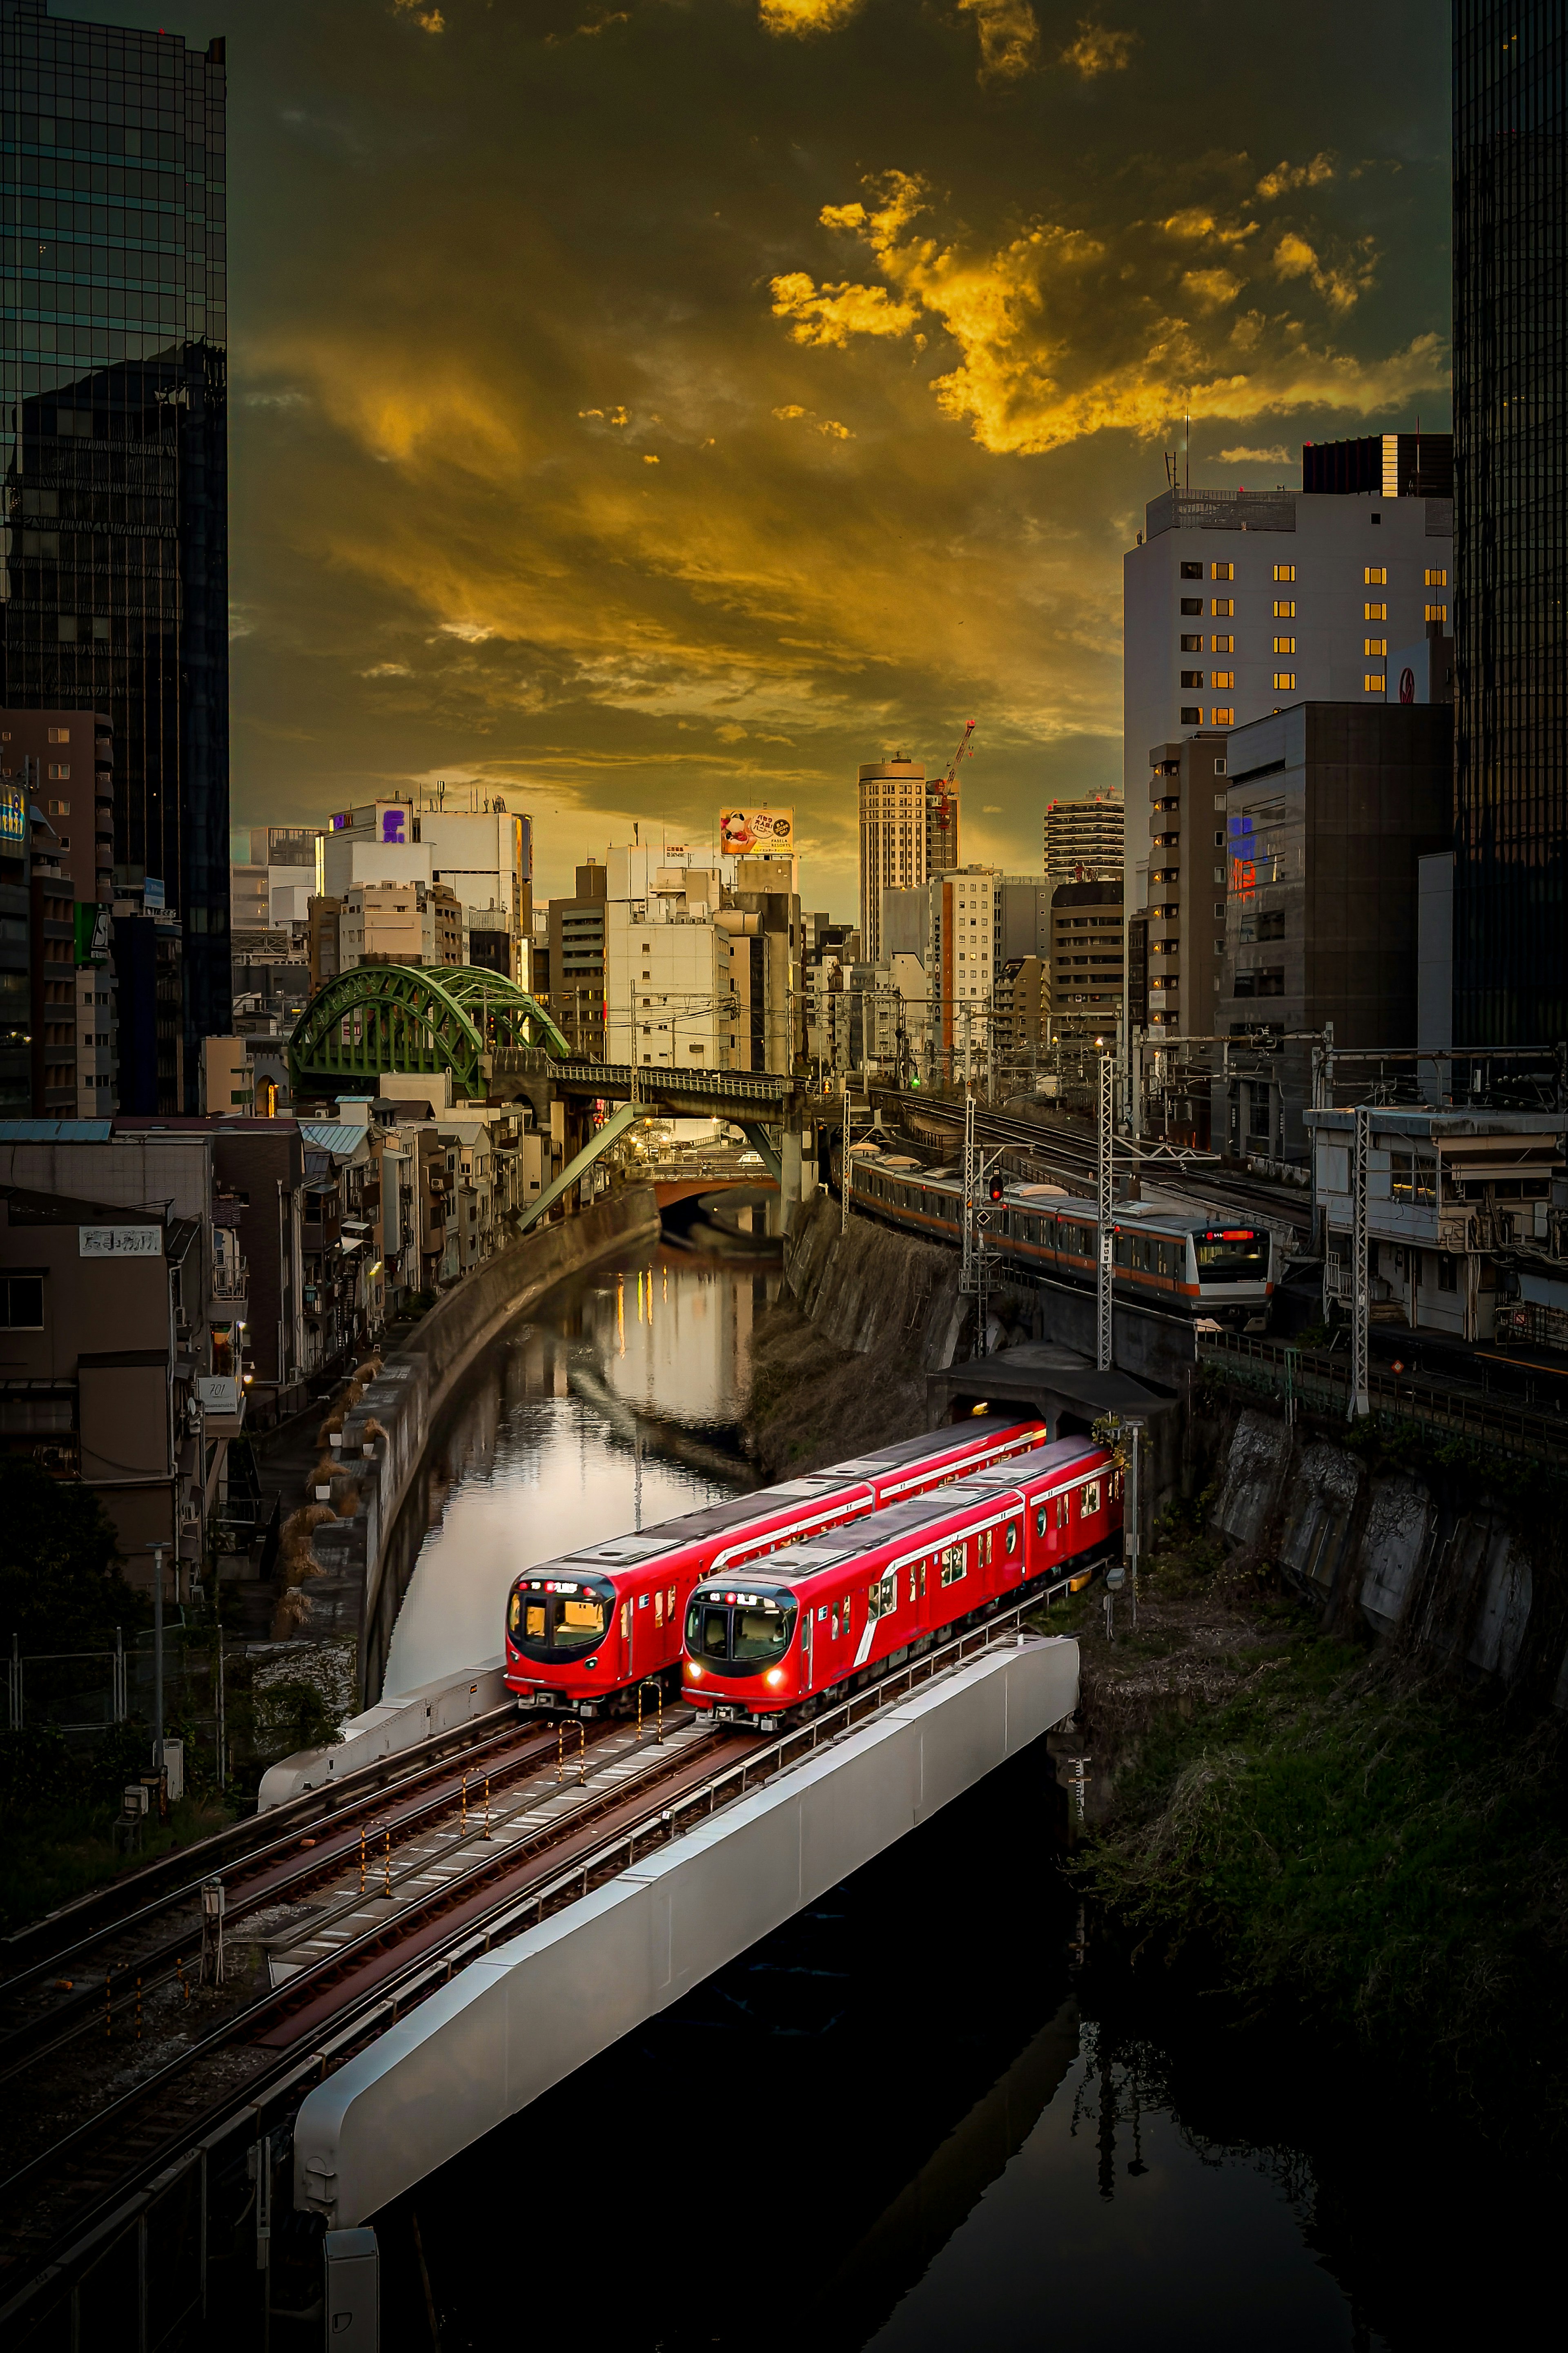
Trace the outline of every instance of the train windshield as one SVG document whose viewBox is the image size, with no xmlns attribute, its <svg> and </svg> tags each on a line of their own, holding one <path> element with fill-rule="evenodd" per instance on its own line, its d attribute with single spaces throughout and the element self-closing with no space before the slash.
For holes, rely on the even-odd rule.
<svg viewBox="0 0 1568 2353">
<path fill-rule="evenodd" d="M 711 1672 L 747 1676 L 780 1660 L 788 1649 L 797 1613 L 795 1604 L 760 1598 L 721 1602 L 707 1598 L 695 1600 L 687 1613 L 686 1645 L 689 1653 Z"/>
<path fill-rule="evenodd" d="M 1200 1283 L 1267 1280 L 1268 1270 L 1268 1234 L 1250 1229 L 1212 1229 L 1194 1236 Z"/>
<path fill-rule="evenodd" d="M 615 1607 L 615 1590 L 607 1579 L 522 1579 L 513 1589 L 509 1602 L 508 1630 L 511 1643 L 526 1656 L 540 1662 L 567 1658 L 595 1647 L 611 1630 Z"/>
</svg>

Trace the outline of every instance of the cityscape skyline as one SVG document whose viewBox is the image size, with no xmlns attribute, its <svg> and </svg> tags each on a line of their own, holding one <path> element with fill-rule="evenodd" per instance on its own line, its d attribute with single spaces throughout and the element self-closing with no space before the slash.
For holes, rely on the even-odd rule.
<svg viewBox="0 0 1568 2353">
<path fill-rule="evenodd" d="M 1342 27 L 1369 70 L 1350 85 L 1314 50 L 1270 74 L 1239 9 L 1218 10 L 1199 56 L 1153 9 L 1122 9 L 1114 61 L 1063 63 L 1077 17 L 1045 9 L 1033 65 L 983 74 L 973 26 L 882 0 L 836 28 L 787 37 L 747 9 L 634 10 L 579 32 L 586 10 L 543 7 L 523 25 L 455 1 L 434 33 L 391 1 L 176 11 L 93 4 L 78 14 L 227 38 L 231 84 L 234 819 L 289 824 L 437 776 L 524 793 L 539 828 L 542 891 L 566 892 L 580 849 L 668 815 L 679 838 L 731 796 L 795 806 L 821 897 L 846 914 L 856 903 L 855 768 L 897 747 L 940 773 L 967 714 L 980 723 L 964 780 L 965 857 L 1032 867 L 1045 801 L 1115 782 L 1121 733 L 1119 562 L 1182 438 L 1183 373 L 1194 381 L 1194 484 L 1296 482 L 1299 442 L 1446 423 L 1447 98 L 1444 63 L 1409 8 Z M 1247 142 L 1171 143 L 1172 105 L 1210 105 L 1227 70 L 1247 107 Z M 535 93 L 534 134 L 510 136 L 517 93 Z"/>
</svg>

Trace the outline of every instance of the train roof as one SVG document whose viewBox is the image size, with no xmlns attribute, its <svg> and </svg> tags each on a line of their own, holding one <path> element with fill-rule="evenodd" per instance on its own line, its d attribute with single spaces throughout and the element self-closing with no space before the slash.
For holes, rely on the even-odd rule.
<svg viewBox="0 0 1568 2353">
<path fill-rule="evenodd" d="M 1050 1477 L 1091 1454 L 1102 1453 L 1105 1450 L 1093 1439 L 1078 1436 L 1050 1441 L 994 1464 L 980 1466 L 965 1472 L 962 1480 L 940 1491 L 949 1498 L 972 1490 L 978 1495 L 1024 1485 L 1043 1476 Z"/>
<path fill-rule="evenodd" d="M 1116 1224 L 1174 1225 L 1183 1232 L 1207 1232 L 1218 1219 L 1233 1213 L 1216 1211 L 1212 1205 L 1200 1208 L 1166 1192 L 1149 1189 L 1140 1200 L 1116 1203 L 1112 1215 Z M 1068 1182 L 1062 1187 L 1045 1187 L 1033 1180 L 1012 1180 L 1005 1186 L 1002 1206 L 1013 1205 L 1034 1214 L 1098 1223 L 1098 1200 L 1092 1196 L 1073 1191 L 1072 1185 L 1086 1181 L 1068 1172 Z M 910 1172 L 906 1163 L 891 1155 L 858 1157 L 856 1166 L 862 1170 L 886 1170 L 960 1199 L 963 1194 L 962 1173 L 946 1166 Z M 1267 1218 L 1252 1216 L 1249 1230 L 1261 1233 L 1268 1229 Z M 1237 1221 L 1248 1213 L 1235 1212 Z"/>
<path fill-rule="evenodd" d="M 791 1545 L 734 1571 L 713 1571 L 696 1587 L 696 1599 L 715 1588 L 731 1588 L 742 1578 L 748 1588 L 764 1595 L 769 1585 L 791 1586 L 878 1548 L 916 1537 L 933 1522 L 959 1511 L 980 1508 L 994 1503 L 998 1493 L 1006 1493 L 1006 1486 L 979 1485 L 959 1481 L 926 1496 L 900 1503 L 859 1518 L 832 1540 Z"/>
<path fill-rule="evenodd" d="M 864 1478 L 881 1471 L 916 1462 L 954 1443 L 995 1435 L 1008 1429 L 1016 1429 L 1037 1415 L 1005 1412 L 973 1416 L 963 1422 L 949 1424 L 854 1458 L 834 1467 L 837 1476 Z"/>
</svg>

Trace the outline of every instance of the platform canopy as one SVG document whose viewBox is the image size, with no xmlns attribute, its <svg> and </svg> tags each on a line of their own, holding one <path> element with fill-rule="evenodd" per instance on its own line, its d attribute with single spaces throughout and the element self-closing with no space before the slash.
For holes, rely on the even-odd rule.
<svg viewBox="0 0 1568 2353">
<path fill-rule="evenodd" d="M 358 965 L 325 983 L 305 1008 L 288 1050 L 290 1084 L 296 1096 L 335 1091 L 395 1071 L 447 1073 L 454 1096 L 483 1096 L 488 1092 L 491 1059 L 496 1053 L 542 1049 L 552 1056 L 566 1057 L 571 1050 L 563 1035 L 538 1002 L 508 978 L 482 967 Z"/>
</svg>

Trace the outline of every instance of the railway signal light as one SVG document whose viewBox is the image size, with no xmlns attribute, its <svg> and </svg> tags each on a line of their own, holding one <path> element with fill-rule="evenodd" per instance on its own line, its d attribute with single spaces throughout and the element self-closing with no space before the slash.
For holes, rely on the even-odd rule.
<svg viewBox="0 0 1568 2353">
<path fill-rule="evenodd" d="M 1002 1203 L 1005 1192 L 1005 1181 L 1000 1173 L 994 1173 L 990 1177 L 988 1188 L 990 1200 L 994 1204 Z"/>
</svg>

